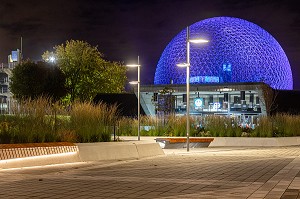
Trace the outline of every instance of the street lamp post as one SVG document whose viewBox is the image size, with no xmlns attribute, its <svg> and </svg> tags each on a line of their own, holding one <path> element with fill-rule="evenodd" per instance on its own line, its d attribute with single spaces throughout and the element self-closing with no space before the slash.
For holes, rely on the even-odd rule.
<svg viewBox="0 0 300 199">
<path fill-rule="evenodd" d="M 138 80 L 136 81 L 132 81 L 128 83 L 132 84 L 137 84 L 138 88 L 138 114 L 137 112 L 138 120 L 138 141 L 140 141 L 140 69 L 141 65 L 139 65 L 139 55 L 138 57 L 138 63 L 136 64 L 130 64 L 125 66 L 130 67 L 137 67 L 138 71 Z"/>
<path fill-rule="evenodd" d="M 187 34 L 186 37 L 186 63 L 177 64 L 177 66 L 182 67 L 186 67 L 186 93 L 187 97 L 186 102 L 186 113 L 187 125 L 186 130 L 187 142 L 186 140 L 187 148 L 187 152 L 189 152 L 189 148 L 190 138 L 189 139 L 190 133 L 190 43 L 207 43 L 208 41 L 209 40 L 199 39 L 190 39 L 190 33 L 189 26 L 187 26 L 186 33 Z"/>
</svg>

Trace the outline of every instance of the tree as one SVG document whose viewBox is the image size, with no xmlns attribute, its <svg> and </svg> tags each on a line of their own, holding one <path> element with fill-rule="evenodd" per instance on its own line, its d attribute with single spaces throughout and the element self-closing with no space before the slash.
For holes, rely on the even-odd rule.
<svg viewBox="0 0 300 199">
<path fill-rule="evenodd" d="M 45 62 L 50 63 L 54 63 L 56 59 L 54 52 L 51 52 L 47 51 L 43 53 L 42 58 Z"/>
<path fill-rule="evenodd" d="M 263 98 L 261 101 L 261 105 L 264 107 L 265 107 L 266 112 L 268 116 L 271 115 L 272 111 L 276 110 L 277 107 L 276 100 L 278 93 L 278 92 L 279 91 L 275 90 L 268 85 L 264 83 L 260 86 Z"/>
<path fill-rule="evenodd" d="M 50 97 L 56 101 L 67 95 L 67 90 L 65 86 L 66 77 L 65 76 L 63 72 L 56 66 L 54 66 L 50 64 L 43 63 L 45 66 L 47 70 L 46 77 L 46 79 L 43 91 L 45 95 L 49 96 Z"/>
<path fill-rule="evenodd" d="M 175 96 L 174 96 L 171 94 L 175 91 L 171 88 L 169 87 L 165 87 L 161 90 L 160 90 L 158 95 L 157 96 L 157 102 L 154 103 L 156 111 L 157 111 L 158 115 L 163 115 L 163 116 L 171 114 L 174 112 L 175 104 Z"/>
<path fill-rule="evenodd" d="M 64 42 L 66 43 L 54 47 L 55 53 L 56 63 L 66 76 L 66 86 L 68 89 L 68 96 L 71 102 L 75 100 L 86 101 L 91 101 L 99 93 L 115 93 L 124 91 L 124 88 L 126 80 L 126 68 L 121 63 L 115 62 L 110 62 L 103 59 L 103 55 L 98 51 L 97 47 L 92 46 L 86 42 L 77 40 L 71 40 Z M 46 51 L 42 57 L 46 58 L 50 56 L 51 52 Z"/>
<path fill-rule="evenodd" d="M 66 95 L 66 90 L 64 86 L 65 78 L 62 72 L 56 66 L 52 65 L 42 62 L 35 63 L 29 60 L 23 62 L 15 67 L 12 71 L 12 75 L 10 87 L 11 91 L 17 99 L 28 98 L 34 99 L 41 96 L 47 96 L 57 100 Z"/>
</svg>

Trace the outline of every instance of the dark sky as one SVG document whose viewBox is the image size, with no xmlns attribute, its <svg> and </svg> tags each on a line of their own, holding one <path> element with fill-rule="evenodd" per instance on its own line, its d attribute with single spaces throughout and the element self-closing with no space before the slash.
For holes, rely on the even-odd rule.
<svg viewBox="0 0 300 199">
<path fill-rule="evenodd" d="M 0 62 L 6 63 L 8 54 L 15 49 L 20 48 L 20 37 L 23 37 L 23 49 L 24 59 L 29 58 L 36 61 L 41 59 L 41 54 L 47 50 L 52 50 L 53 46 L 61 44 L 70 39 L 83 40 L 95 46 L 104 54 L 106 59 L 113 61 L 120 61 L 124 63 L 134 62 L 139 54 L 142 67 L 141 84 L 152 84 L 156 66 L 162 52 L 171 39 L 187 26 L 204 19 L 219 16 L 228 16 L 242 18 L 258 25 L 270 33 L 280 44 L 286 53 L 293 71 L 294 83 L 294 89 L 300 90 L 300 54 L 300 8 L 296 0 L 177 0 L 154 0 L 150 1 L 142 0 L 56 0 L 47 1 L 37 0 L 0 0 Z"/>
</svg>

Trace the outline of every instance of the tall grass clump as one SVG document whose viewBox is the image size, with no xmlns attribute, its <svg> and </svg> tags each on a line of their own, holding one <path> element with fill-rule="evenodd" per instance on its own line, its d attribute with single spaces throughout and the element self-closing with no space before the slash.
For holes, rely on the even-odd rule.
<svg viewBox="0 0 300 199">
<path fill-rule="evenodd" d="M 253 123 L 247 124 L 244 123 L 238 118 L 223 116 L 217 116 L 213 115 L 204 117 L 200 116 L 196 117 L 190 117 L 190 136 L 194 136 L 199 137 L 203 136 L 226 137 L 239 137 L 243 136 L 260 137 L 273 137 L 296 136 L 300 136 L 300 116 L 296 115 L 280 114 L 273 116 L 260 116 Z M 141 116 L 141 135 L 148 136 L 171 136 L 175 137 L 180 136 L 186 136 L 186 116 L 180 116 L 170 115 L 163 118 L 161 117 Z M 119 122 L 120 135 L 128 135 L 137 136 L 137 120 L 132 118 L 122 118 Z"/>
<path fill-rule="evenodd" d="M 273 127 L 272 125 L 273 135 L 274 137 L 278 137 L 285 136 L 283 135 L 287 132 L 288 128 L 287 130 L 285 126 L 287 124 L 289 116 L 284 114 L 277 114 L 274 116 L 272 116 L 272 123 Z"/>
<path fill-rule="evenodd" d="M 11 104 L 11 115 L 0 115 L 0 143 L 21 143 L 44 142 L 58 142 L 62 141 L 73 142 L 94 142 L 111 141 L 111 135 L 116 131 L 116 135 L 137 136 L 138 128 L 138 123 L 137 118 L 119 117 L 117 105 L 108 105 L 104 103 L 94 104 L 90 102 L 74 102 L 71 106 L 67 107 L 62 106 L 59 102 L 53 102 L 51 98 L 41 97 L 40 98 L 23 100 Z M 267 137 L 300 136 L 300 115 L 278 114 L 271 116 L 261 116 L 251 123 L 245 125 L 244 121 L 237 117 L 217 116 L 190 116 L 190 136 L 210 136 L 237 137 L 242 136 Z M 156 116 L 141 116 L 140 127 L 141 136 L 186 136 L 186 116 L 166 115 L 162 117 Z"/>
<path fill-rule="evenodd" d="M 224 135 L 222 136 L 227 137 L 238 137 L 242 135 L 243 130 L 239 124 L 239 122 L 234 118 L 228 117 L 224 117 L 225 129 Z"/>
<path fill-rule="evenodd" d="M 163 118 L 156 117 L 156 123 L 155 128 L 157 137 L 158 136 L 181 136 L 185 134 L 186 130 L 186 123 L 187 122 L 183 123 L 183 118 L 179 116 L 175 116 L 174 114 L 169 114 L 171 115 L 168 115 Z"/>
<path fill-rule="evenodd" d="M 158 132 L 162 132 L 157 128 L 159 123 L 160 123 L 157 117 L 149 116 L 144 115 L 146 116 L 141 116 L 141 135 L 148 136 L 157 136 L 162 135 Z M 136 125 L 138 125 L 137 122 Z M 134 127 L 137 128 L 137 126 Z"/>
<path fill-rule="evenodd" d="M 274 136 L 278 137 L 287 136 L 299 136 L 300 134 L 300 116 L 298 115 L 280 114 L 276 114 L 276 115 L 272 117 L 273 121 L 273 130 Z"/>
<path fill-rule="evenodd" d="M 187 118 L 182 116 L 177 116 L 173 115 L 172 118 L 172 123 L 169 124 L 172 125 L 174 130 L 172 136 L 186 136 L 186 124 Z M 194 129 L 194 126 L 191 125 L 190 129 L 191 129 L 191 133 L 195 132 L 192 129 Z M 194 123 L 190 117 L 190 124 L 194 124 Z"/>
<path fill-rule="evenodd" d="M 290 115 L 290 116 L 286 118 L 286 125 L 285 132 L 285 136 L 300 136 L 300 116 L 298 115 Z"/>
<path fill-rule="evenodd" d="M 40 97 L 34 100 L 32 99 L 22 100 L 18 103 L 12 103 L 12 108 L 11 110 L 13 115 L 13 119 L 10 124 L 11 128 L 10 131 L 13 135 L 12 142 L 17 143 L 40 142 L 55 141 L 59 140 L 59 136 L 56 133 L 54 128 L 55 118 L 51 117 L 52 113 L 52 106 L 51 99 L 46 97 Z"/>
<path fill-rule="evenodd" d="M 168 115 L 163 118 L 161 117 L 145 116 L 141 116 L 140 127 L 140 132 L 142 136 L 185 136 L 186 134 L 186 119 L 187 118 L 173 115 Z M 119 121 L 118 123 L 118 127 L 120 134 L 120 135 L 131 136 L 136 136 L 137 134 L 138 123 L 137 119 L 133 118 L 122 117 Z"/>
<path fill-rule="evenodd" d="M 11 132 L 9 128 L 10 128 L 9 123 L 3 116 L 1 116 L 0 129 L 0 144 L 12 143 L 10 142 L 13 140 L 14 136 Z"/>
<path fill-rule="evenodd" d="M 45 97 L 41 97 L 33 100 L 31 99 L 21 100 L 12 104 L 11 111 L 12 115 L 0 115 L 0 143 L 23 143 L 46 142 L 58 142 L 62 141 L 73 142 L 89 142 L 110 141 L 114 126 L 118 118 L 117 105 L 112 106 L 101 103 L 97 105 L 87 102 L 82 103 L 76 102 L 71 106 L 66 108 L 57 102 L 55 103 L 49 98 Z"/>
<path fill-rule="evenodd" d="M 255 128 L 252 133 L 251 136 L 258 137 L 273 137 L 273 122 L 271 117 L 263 116 L 262 116 L 257 119 L 257 123 Z"/>
<path fill-rule="evenodd" d="M 164 116 L 158 116 L 154 118 L 155 120 L 154 130 L 155 129 L 154 135 L 157 136 L 170 136 L 168 135 L 172 132 L 172 128 L 168 122 L 168 118 L 167 118 Z"/>
<path fill-rule="evenodd" d="M 70 113 L 70 122 L 71 126 L 74 130 L 77 137 L 77 142 L 106 142 L 111 140 L 111 135 L 113 132 L 113 128 L 116 123 L 118 114 L 116 105 L 111 106 L 104 103 L 100 103 L 96 105 L 90 102 L 75 102 L 72 106 Z"/>
<path fill-rule="evenodd" d="M 148 136 L 156 136 L 156 134 L 155 125 L 157 121 L 156 122 L 156 117 L 148 116 L 145 115 L 140 117 L 141 121 L 141 135 Z M 133 127 L 136 128 L 137 128 L 137 126 Z M 138 125 L 137 122 L 136 125 Z"/>
<path fill-rule="evenodd" d="M 137 120 L 133 118 L 125 117 L 120 117 L 117 124 L 117 135 L 120 136 L 137 136 L 137 126 L 134 125 L 137 124 Z"/>
<path fill-rule="evenodd" d="M 209 132 L 213 137 L 217 137 L 220 136 L 225 135 L 226 129 L 225 131 L 226 126 L 225 125 L 225 121 L 223 117 L 215 116 L 207 116 L 205 119 L 205 127 L 206 131 L 210 131 Z"/>
<path fill-rule="evenodd" d="M 163 118 L 156 117 L 156 123 L 155 128 L 157 137 L 158 136 L 171 136 L 175 137 L 186 136 L 186 116 L 177 116 L 173 114 L 169 114 L 171 115 L 166 116 Z M 193 125 L 192 116 L 190 119 L 190 123 L 191 127 L 190 127 L 192 134 L 193 132 Z"/>
</svg>

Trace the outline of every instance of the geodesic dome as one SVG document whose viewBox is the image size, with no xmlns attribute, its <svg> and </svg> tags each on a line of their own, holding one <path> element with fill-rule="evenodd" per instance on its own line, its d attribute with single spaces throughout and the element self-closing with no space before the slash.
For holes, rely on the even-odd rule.
<svg viewBox="0 0 300 199">
<path fill-rule="evenodd" d="M 257 25 L 248 21 L 242 19 L 230 17 L 214 17 L 197 22 L 190 26 L 190 39 L 201 37 L 210 41 L 204 44 L 196 44 L 190 43 L 190 83 L 218 83 L 251 82 L 263 82 L 276 89 L 293 89 L 293 81 L 291 69 L 287 56 L 277 41 L 266 31 Z M 171 41 L 164 50 L 157 65 L 154 80 L 154 84 L 168 84 L 172 81 L 175 84 L 186 84 L 186 69 L 175 65 L 179 63 L 186 62 L 186 28 L 171 40 Z"/>
</svg>

